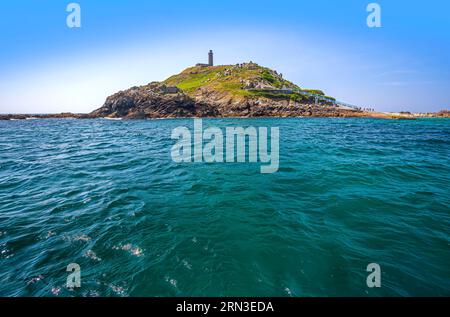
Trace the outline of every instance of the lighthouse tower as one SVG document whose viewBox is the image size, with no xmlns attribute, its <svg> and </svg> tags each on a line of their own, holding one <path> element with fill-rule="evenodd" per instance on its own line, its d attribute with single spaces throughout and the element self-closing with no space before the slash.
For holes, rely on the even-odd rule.
<svg viewBox="0 0 450 317">
<path fill-rule="evenodd" d="M 213 66 L 214 65 L 213 60 L 213 52 L 211 49 L 208 54 L 208 64 L 209 66 Z"/>
</svg>

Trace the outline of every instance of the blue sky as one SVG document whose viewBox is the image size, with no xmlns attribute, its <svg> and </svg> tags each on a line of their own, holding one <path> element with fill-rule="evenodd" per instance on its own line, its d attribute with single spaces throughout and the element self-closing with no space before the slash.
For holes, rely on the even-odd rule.
<svg viewBox="0 0 450 317">
<path fill-rule="evenodd" d="M 206 62 L 208 49 L 214 49 L 216 64 L 233 64 L 250 60 L 284 73 L 284 77 L 305 88 L 318 88 L 342 101 L 374 108 L 380 111 L 397 111 L 408 110 L 418 112 L 436 111 L 450 107 L 450 0 L 412 1 L 401 0 L 365 1 L 361 0 L 255 1 L 230 0 L 212 1 L 169 1 L 85 0 L 73 1 L 50 0 L 45 1 L 13 0 L 1 2 L 0 11 L 0 113 L 27 113 L 88 112 L 102 105 L 107 96 L 117 91 L 156 80 L 162 80 L 198 62 Z M 66 7 L 71 1 L 81 5 L 81 28 L 67 28 L 66 23 Z M 368 28 L 366 6 L 372 2 L 381 4 L 382 28 Z"/>
</svg>

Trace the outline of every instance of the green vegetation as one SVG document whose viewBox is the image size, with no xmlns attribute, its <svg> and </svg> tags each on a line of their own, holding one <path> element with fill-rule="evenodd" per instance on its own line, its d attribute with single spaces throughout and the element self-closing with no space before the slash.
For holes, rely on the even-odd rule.
<svg viewBox="0 0 450 317">
<path fill-rule="evenodd" d="M 262 79 L 263 79 L 267 81 L 272 84 L 276 84 L 277 82 L 276 78 L 267 70 L 264 70 L 262 74 Z"/>
<path fill-rule="evenodd" d="M 178 75 L 175 75 L 167 79 L 164 83 L 169 85 L 176 86 L 181 89 L 187 93 L 193 92 L 199 88 L 206 85 L 214 79 L 222 69 L 218 67 L 206 67 L 208 68 L 192 67 L 194 68 L 189 68 Z"/>
<path fill-rule="evenodd" d="M 308 99 L 304 96 L 296 93 L 292 94 L 291 93 L 290 98 L 291 100 L 297 102 L 301 102 L 306 100 L 304 99 Z"/>
<path fill-rule="evenodd" d="M 323 91 L 315 89 L 303 89 L 303 91 L 313 94 L 315 94 L 325 96 L 325 93 Z"/>
<path fill-rule="evenodd" d="M 308 97 L 302 95 L 297 93 L 287 94 L 274 93 L 269 91 L 259 90 L 250 90 L 252 91 L 248 91 L 248 95 L 258 97 L 265 97 L 265 98 L 278 100 L 282 99 L 287 100 L 291 100 L 297 102 L 305 101 Z"/>
<path fill-rule="evenodd" d="M 207 91 L 220 94 L 224 97 L 228 96 L 232 98 L 257 97 L 262 97 L 280 100 L 280 99 L 291 100 L 299 102 L 309 98 L 296 93 L 288 94 L 280 94 L 268 91 L 264 91 L 264 89 L 280 89 L 284 87 L 299 88 L 298 86 L 284 79 L 276 72 L 253 63 L 236 65 L 226 65 L 206 67 L 192 67 L 185 70 L 179 74 L 171 77 L 164 81 L 165 85 L 176 86 L 189 95 L 194 96 L 198 93 L 200 88 Z M 307 90 L 308 92 L 318 94 L 325 95 L 321 90 Z M 261 89 L 254 89 L 257 87 L 264 87 Z"/>
</svg>

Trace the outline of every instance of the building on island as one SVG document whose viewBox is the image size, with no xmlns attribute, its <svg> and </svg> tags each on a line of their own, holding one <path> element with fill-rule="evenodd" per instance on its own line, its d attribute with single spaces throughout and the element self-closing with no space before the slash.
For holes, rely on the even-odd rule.
<svg viewBox="0 0 450 317">
<path fill-rule="evenodd" d="M 213 52 L 211 49 L 208 54 L 208 64 L 200 63 L 196 64 L 197 67 L 203 67 L 214 66 L 213 56 Z"/>
</svg>

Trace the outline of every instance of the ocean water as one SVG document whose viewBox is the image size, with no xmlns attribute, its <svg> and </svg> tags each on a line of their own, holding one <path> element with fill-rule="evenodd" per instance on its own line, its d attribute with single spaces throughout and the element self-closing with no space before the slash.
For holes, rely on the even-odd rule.
<svg viewBox="0 0 450 317">
<path fill-rule="evenodd" d="M 37 120 L 0 122 L 0 296 L 371 296 L 450 295 L 450 119 L 429 119 L 405 121 L 364 119 L 216 119 L 204 120 L 204 126 L 255 126 L 280 127 L 280 168 L 276 174 L 260 174 L 260 163 L 195 163 L 176 164 L 171 160 L 170 151 L 175 141 L 170 138 L 172 129 L 178 126 L 194 126 L 190 119 L 133 121 L 86 120 Z M 66 287 L 68 263 L 78 263 L 81 268 L 81 287 L 71 290 Z M 366 267 L 369 263 L 378 263 L 381 268 L 381 288 L 368 288 Z"/>
</svg>

